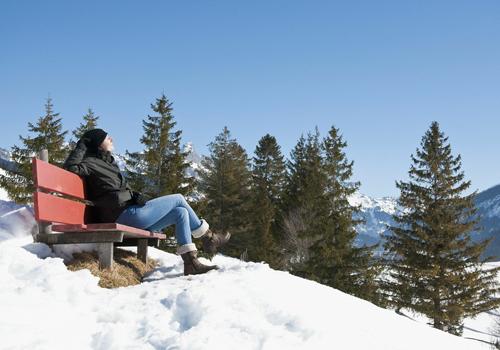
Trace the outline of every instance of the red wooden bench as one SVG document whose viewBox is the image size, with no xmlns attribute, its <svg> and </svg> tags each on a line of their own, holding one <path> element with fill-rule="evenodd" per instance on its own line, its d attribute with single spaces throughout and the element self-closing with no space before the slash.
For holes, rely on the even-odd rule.
<svg viewBox="0 0 500 350">
<path fill-rule="evenodd" d="M 33 157 L 32 162 L 33 177 L 35 186 L 34 199 L 35 218 L 39 226 L 39 231 L 35 241 L 50 244 L 97 243 L 98 247 L 99 265 L 101 269 L 111 267 L 113 260 L 113 246 L 137 246 L 138 258 L 147 263 L 147 246 L 157 246 L 160 239 L 165 239 L 166 235 L 115 223 L 88 223 L 91 203 L 85 199 L 84 182 L 79 176 L 40 159 Z M 47 151 L 42 152 L 39 158 L 48 159 Z"/>
</svg>

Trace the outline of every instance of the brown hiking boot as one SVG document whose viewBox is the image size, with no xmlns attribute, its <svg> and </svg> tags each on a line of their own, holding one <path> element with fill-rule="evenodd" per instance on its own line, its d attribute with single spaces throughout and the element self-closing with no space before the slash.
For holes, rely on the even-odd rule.
<svg viewBox="0 0 500 350">
<path fill-rule="evenodd" d="M 181 256 L 184 262 L 184 275 L 188 275 L 201 274 L 205 273 L 211 270 L 218 269 L 216 265 L 211 266 L 202 264 L 197 258 L 197 250 L 181 254 Z"/>
<path fill-rule="evenodd" d="M 229 232 L 224 233 L 226 234 L 215 233 L 208 229 L 206 233 L 201 237 L 204 252 L 214 255 L 217 253 L 217 249 L 228 242 L 231 236 Z"/>
</svg>

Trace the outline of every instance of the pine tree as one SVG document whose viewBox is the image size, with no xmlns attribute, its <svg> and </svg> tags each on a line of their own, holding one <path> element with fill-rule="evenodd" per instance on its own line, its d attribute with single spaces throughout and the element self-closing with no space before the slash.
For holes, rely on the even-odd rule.
<svg viewBox="0 0 500 350">
<path fill-rule="evenodd" d="M 425 315 L 431 320 L 434 327 L 458 335 L 462 333 L 463 319 L 497 307 L 500 301 L 495 295 L 500 291 L 495 279 L 499 268 L 486 271 L 481 266 L 480 256 L 489 242 L 475 243 L 471 241 L 471 232 L 477 228 L 478 221 L 475 215 L 474 198 L 476 193 L 464 195 L 471 183 L 464 180 L 460 155 L 454 157 L 447 137 L 441 132 L 437 121 L 433 123 L 422 139 L 421 146 L 412 157 L 408 182 L 400 181 L 396 183 L 400 191 L 399 204 L 404 210 L 393 217 L 396 223 L 391 229 L 393 234 L 386 236 L 386 249 L 389 255 L 389 278 L 384 284 L 392 305 L 398 309 L 407 308 Z"/>
<path fill-rule="evenodd" d="M 249 249 L 249 259 L 255 261 L 265 261 L 275 268 L 279 268 L 282 264 L 282 255 L 279 247 L 278 220 L 278 213 L 279 205 L 283 193 L 286 170 L 283 156 L 275 138 L 268 134 L 259 140 L 253 160 L 252 174 L 251 209 L 250 211 L 252 231 L 255 237 L 254 242 Z"/>
<path fill-rule="evenodd" d="M 192 192 L 194 185 L 194 179 L 186 174 L 186 169 L 190 166 L 186 160 L 187 154 L 181 148 L 181 130 L 173 130 L 176 124 L 172 112 L 172 103 L 162 94 L 151 107 L 155 115 L 148 115 L 143 122 L 143 129 L 144 133 L 140 140 L 144 147 L 143 152 L 127 152 L 126 167 L 126 174 L 128 181 L 133 189 L 142 192 L 151 197 L 156 197 L 168 194 L 179 193 L 187 196 Z"/>
<path fill-rule="evenodd" d="M 357 233 L 355 227 L 363 221 L 353 219 L 353 215 L 359 212 L 359 207 L 354 206 L 349 203 L 349 197 L 359 189 L 360 183 L 351 181 L 353 173 L 353 162 L 347 160 L 344 150 L 347 145 L 338 129 L 332 127 L 322 144 L 323 156 L 322 169 L 325 175 L 325 187 L 323 196 L 327 210 L 321 219 L 322 227 L 320 234 L 311 246 L 310 258 L 307 263 L 308 277 L 321 283 L 368 300 L 376 301 L 377 286 L 375 281 L 378 271 L 373 259 L 373 247 L 355 247 L 355 240 Z"/>
<path fill-rule="evenodd" d="M 75 143 L 82 137 L 85 132 L 89 130 L 94 129 L 97 127 L 97 122 L 100 116 L 96 116 L 93 110 L 89 107 L 87 112 L 88 113 L 83 116 L 83 121 L 72 133 L 75 140 L 72 142 Z"/>
<path fill-rule="evenodd" d="M 287 163 L 288 171 L 282 207 L 283 216 L 283 223 L 287 252 L 288 268 L 294 273 L 304 277 L 308 275 L 305 269 L 309 256 L 310 248 L 321 232 L 321 221 L 325 216 L 326 205 L 324 196 L 325 180 L 325 175 L 322 169 L 321 144 L 319 137 L 319 132 L 316 128 L 315 133 L 308 133 L 307 139 L 302 135 L 291 153 L 291 158 Z"/>
<path fill-rule="evenodd" d="M 204 215 L 213 230 L 225 232 L 229 231 L 232 235 L 231 240 L 221 251 L 226 254 L 239 257 L 247 249 L 250 242 L 248 235 L 248 225 L 249 189 L 251 176 L 249 169 L 249 159 L 244 149 L 237 143 L 236 139 L 232 139 L 229 129 L 225 126 L 223 130 L 209 145 L 210 156 L 203 158 L 202 164 L 205 170 L 200 173 L 200 189 L 205 197 Z"/>
<path fill-rule="evenodd" d="M 45 105 L 45 115 L 39 118 L 36 124 L 28 123 L 28 131 L 34 134 L 26 137 L 19 136 L 23 146 L 13 146 L 11 152 L 12 161 L 16 164 L 16 169 L 13 171 L 6 170 L 6 175 L 0 175 L 0 186 L 6 190 L 10 199 L 20 204 L 31 204 L 34 187 L 32 173 L 31 159 L 44 149 L 48 149 L 49 159 L 50 163 L 60 166 L 64 161 L 68 152 L 64 146 L 64 139 L 67 132 L 62 130 L 61 118 L 58 118 L 59 113 L 54 113 L 53 108 L 52 100 L 49 96 Z"/>
<path fill-rule="evenodd" d="M 308 210 L 316 209 L 317 205 L 318 199 L 322 197 L 325 183 L 325 177 L 322 171 L 321 166 L 322 162 L 320 136 L 317 127 L 314 133 L 308 133 L 307 139 L 301 136 L 291 154 L 291 158 L 287 163 L 288 172 L 287 177 L 287 182 L 285 194 L 287 203 L 290 208 L 303 207 Z"/>
</svg>

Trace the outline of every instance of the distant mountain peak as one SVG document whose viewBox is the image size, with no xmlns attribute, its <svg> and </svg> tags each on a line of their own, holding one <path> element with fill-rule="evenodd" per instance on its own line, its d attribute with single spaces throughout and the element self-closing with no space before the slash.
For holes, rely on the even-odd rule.
<svg viewBox="0 0 500 350">
<path fill-rule="evenodd" d="M 394 214 L 397 210 L 397 199 L 392 197 L 374 198 L 363 194 L 359 192 L 355 192 L 349 199 L 349 203 L 354 206 L 360 206 L 362 210 L 372 209 L 376 208 L 389 214 Z"/>
</svg>

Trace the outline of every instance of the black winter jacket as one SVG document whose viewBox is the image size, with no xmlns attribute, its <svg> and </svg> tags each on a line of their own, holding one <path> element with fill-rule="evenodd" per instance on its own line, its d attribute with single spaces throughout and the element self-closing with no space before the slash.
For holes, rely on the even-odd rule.
<svg viewBox="0 0 500 350">
<path fill-rule="evenodd" d="M 115 222 L 124 209 L 133 203 L 133 194 L 114 159 L 111 153 L 99 151 L 93 152 L 87 148 L 84 142 L 79 141 L 64 163 L 63 167 L 68 170 L 81 176 L 85 182 L 86 198 L 94 203 L 95 207 L 92 214 L 92 221 L 97 222 Z"/>
</svg>

